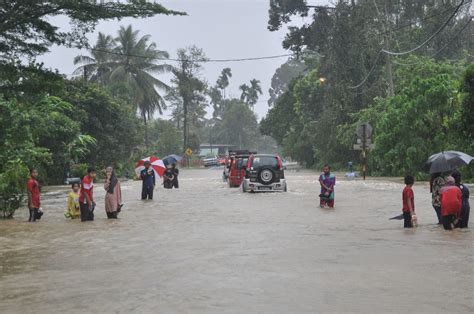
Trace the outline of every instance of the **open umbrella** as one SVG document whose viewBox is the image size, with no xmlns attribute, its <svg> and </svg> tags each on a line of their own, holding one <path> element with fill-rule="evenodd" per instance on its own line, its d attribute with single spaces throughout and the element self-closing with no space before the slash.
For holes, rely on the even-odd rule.
<svg viewBox="0 0 474 314">
<path fill-rule="evenodd" d="M 135 170 L 136 174 L 139 176 L 141 171 L 145 168 L 144 164 L 146 161 L 150 162 L 150 165 L 154 172 L 161 177 L 162 177 L 166 169 L 166 167 L 164 164 L 164 162 L 155 156 L 151 156 L 142 159 L 137 162 Z"/>
<path fill-rule="evenodd" d="M 174 154 L 172 154 L 167 156 L 162 159 L 165 165 L 168 166 L 168 165 L 178 163 L 182 158 L 181 156 Z"/>
<path fill-rule="evenodd" d="M 455 151 L 444 151 L 430 156 L 426 162 L 426 168 L 429 173 L 434 174 L 432 173 L 448 172 L 452 171 L 456 169 L 461 166 L 468 165 L 474 158 L 466 153 Z"/>
</svg>

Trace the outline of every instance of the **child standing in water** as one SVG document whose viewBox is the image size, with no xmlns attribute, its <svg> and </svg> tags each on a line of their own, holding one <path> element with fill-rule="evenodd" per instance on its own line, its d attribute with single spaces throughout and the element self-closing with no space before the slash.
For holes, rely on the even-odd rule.
<svg viewBox="0 0 474 314">
<path fill-rule="evenodd" d="M 413 219 L 415 215 L 414 193 L 412 187 L 415 181 L 413 176 L 407 175 L 404 180 L 406 186 L 403 191 L 402 195 L 403 207 L 402 212 L 403 210 L 404 224 L 404 228 L 413 228 Z"/>
<path fill-rule="evenodd" d="M 334 206 L 334 187 L 336 183 L 336 176 L 330 173 L 331 168 L 328 164 L 323 167 L 323 172 L 320 176 L 319 181 L 321 186 L 320 203 L 320 207 L 323 208 L 327 205 L 331 208 L 335 207 Z"/>
<path fill-rule="evenodd" d="M 79 199 L 80 195 L 79 194 L 80 184 L 78 183 L 73 183 L 72 186 L 72 191 L 68 194 L 67 203 L 67 210 L 64 217 L 73 219 L 81 217 L 80 216 L 80 206 Z"/>
</svg>

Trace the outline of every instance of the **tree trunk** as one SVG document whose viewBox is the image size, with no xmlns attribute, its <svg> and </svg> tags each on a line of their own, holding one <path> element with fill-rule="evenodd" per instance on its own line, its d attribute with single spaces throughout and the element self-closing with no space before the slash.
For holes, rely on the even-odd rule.
<svg viewBox="0 0 474 314">
<path fill-rule="evenodd" d="M 145 146 L 148 151 L 149 146 L 148 129 L 148 124 L 146 116 L 146 113 L 143 113 L 144 126 L 145 136 Z"/>
</svg>

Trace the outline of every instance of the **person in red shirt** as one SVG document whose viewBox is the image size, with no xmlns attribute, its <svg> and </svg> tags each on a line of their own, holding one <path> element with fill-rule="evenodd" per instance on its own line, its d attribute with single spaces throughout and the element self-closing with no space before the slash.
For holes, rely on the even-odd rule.
<svg viewBox="0 0 474 314">
<path fill-rule="evenodd" d="M 30 169 L 30 177 L 27 183 L 28 202 L 29 214 L 29 222 L 35 222 L 38 217 L 38 213 L 40 206 L 40 186 L 37 180 L 38 174 L 37 169 Z"/>
<path fill-rule="evenodd" d="M 446 177 L 446 184 L 440 191 L 441 212 L 442 218 L 443 226 L 445 230 L 452 230 L 457 223 L 460 217 L 462 205 L 462 193 L 459 187 L 455 186 L 455 180 L 452 176 Z"/>
<path fill-rule="evenodd" d="M 95 168 L 91 167 L 88 170 L 88 174 L 83 178 L 80 191 L 79 204 L 80 202 L 81 220 L 82 222 L 87 221 L 94 221 L 94 215 L 95 203 L 93 197 L 93 181 L 96 176 L 96 172 Z"/>
<path fill-rule="evenodd" d="M 415 214 L 414 193 L 412 187 L 415 181 L 413 176 L 407 175 L 404 180 L 406 186 L 403 191 L 402 194 L 403 208 L 402 208 L 404 220 L 404 228 L 412 228 L 413 226 L 412 219 Z"/>
</svg>

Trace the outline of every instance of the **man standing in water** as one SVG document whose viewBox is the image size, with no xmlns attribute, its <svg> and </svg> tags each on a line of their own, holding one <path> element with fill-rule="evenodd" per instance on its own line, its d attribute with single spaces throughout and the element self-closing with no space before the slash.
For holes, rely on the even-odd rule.
<svg viewBox="0 0 474 314">
<path fill-rule="evenodd" d="M 38 173 L 37 169 L 30 169 L 30 178 L 27 183 L 28 198 L 29 218 L 29 222 L 35 222 L 38 216 L 38 212 L 40 207 L 40 189 L 38 181 L 37 182 Z"/>
<path fill-rule="evenodd" d="M 141 171 L 140 175 L 142 182 L 142 192 L 141 199 L 144 200 L 148 199 L 151 200 L 153 199 L 153 192 L 155 185 L 155 175 L 153 170 L 150 165 L 150 161 L 145 161 L 144 165 L 145 167 L 146 168 Z"/>
<path fill-rule="evenodd" d="M 89 167 L 87 172 L 89 173 L 83 178 L 80 191 L 80 197 L 79 199 L 81 215 L 81 222 L 88 221 L 94 221 L 94 214 L 93 212 L 95 208 L 95 203 L 93 197 L 93 182 L 96 175 L 96 171 L 94 167 Z"/>
</svg>

